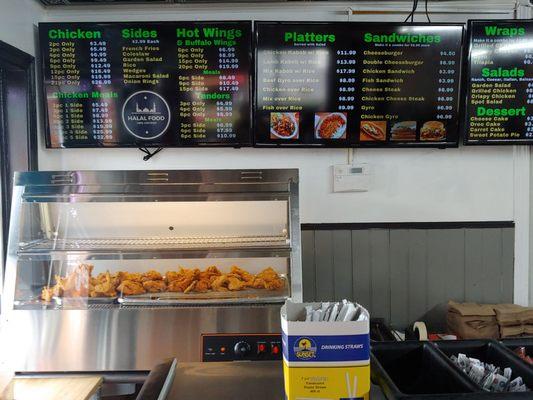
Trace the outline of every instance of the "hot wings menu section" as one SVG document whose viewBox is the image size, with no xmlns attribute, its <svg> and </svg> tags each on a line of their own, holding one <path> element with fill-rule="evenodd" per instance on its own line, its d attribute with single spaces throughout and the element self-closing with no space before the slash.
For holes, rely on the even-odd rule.
<svg viewBox="0 0 533 400">
<path fill-rule="evenodd" d="M 217 145 L 238 146 L 251 144 L 250 123 L 251 22 L 174 22 L 170 23 L 40 23 L 40 43 L 42 51 L 44 87 L 47 121 L 47 146 L 52 148 L 73 147 L 120 146 L 180 146 Z"/>
<path fill-rule="evenodd" d="M 255 139 L 257 145 L 322 146 L 437 146 L 458 145 L 458 94 L 463 29 L 461 25 L 431 25 L 371 23 L 275 23 L 259 22 L 255 28 L 256 52 L 256 81 L 254 123 Z"/>
<path fill-rule="evenodd" d="M 465 130 L 465 143 L 470 144 L 533 144 L 533 22 L 529 20 L 515 20 L 511 21 L 469 21 L 469 57 L 468 64 Z"/>
</svg>

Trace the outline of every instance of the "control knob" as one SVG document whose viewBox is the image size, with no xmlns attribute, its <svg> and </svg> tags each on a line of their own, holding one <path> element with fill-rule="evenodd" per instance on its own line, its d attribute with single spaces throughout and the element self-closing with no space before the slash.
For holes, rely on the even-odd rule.
<svg viewBox="0 0 533 400">
<path fill-rule="evenodd" d="M 250 344 L 245 341 L 241 341 L 237 343 L 236 343 L 234 347 L 234 351 L 235 355 L 239 357 L 244 357 L 251 353 L 251 348 Z"/>
</svg>

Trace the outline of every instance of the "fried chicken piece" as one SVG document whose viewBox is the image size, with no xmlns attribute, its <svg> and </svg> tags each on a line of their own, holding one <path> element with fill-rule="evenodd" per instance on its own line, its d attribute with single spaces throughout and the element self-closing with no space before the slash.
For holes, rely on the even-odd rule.
<svg viewBox="0 0 533 400">
<path fill-rule="evenodd" d="M 53 287 L 46 286 L 42 288 L 41 294 L 41 298 L 43 301 L 50 302 L 52 299 L 54 295 L 54 287 Z"/>
<path fill-rule="evenodd" d="M 196 281 L 196 280 L 192 282 L 184 291 L 184 293 L 188 293 L 194 290 L 196 286 L 198 281 Z"/>
<path fill-rule="evenodd" d="M 144 281 L 142 284 L 145 290 L 150 293 L 164 292 L 167 290 L 167 286 L 165 282 L 162 280 L 151 280 L 147 281 Z"/>
<path fill-rule="evenodd" d="M 211 288 L 211 283 L 208 281 L 210 280 L 200 279 L 202 280 L 198 280 L 194 290 L 195 290 L 195 292 L 203 293 L 208 292 Z"/>
<path fill-rule="evenodd" d="M 253 283 L 253 287 L 258 288 L 259 284 L 263 284 L 263 287 L 268 290 L 274 290 L 283 288 L 285 285 L 285 281 L 279 275 L 275 270 L 270 267 L 268 267 L 255 276 L 256 278 Z"/>
<path fill-rule="evenodd" d="M 151 281 L 158 281 L 163 279 L 162 275 L 157 271 L 153 270 L 150 270 L 142 274 L 141 280 L 142 282 Z"/>
<path fill-rule="evenodd" d="M 125 280 L 121 282 L 121 284 L 116 288 L 124 295 L 135 295 L 144 294 L 146 291 L 141 283 L 135 281 Z"/>
<path fill-rule="evenodd" d="M 218 269 L 216 266 L 209 266 L 205 271 L 201 271 L 199 274 L 199 280 L 204 280 L 211 281 L 211 278 L 221 276 L 222 274 Z"/>
<path fill-rule="evenodd" d="M 229 280 L 227 275 L 222 275 L 218 277 L 217 277 L 211 282 L 211 286 L 212 290 L 217 291 L 225 291 L 229 290 L 228 288 Z"/>
<path fill-rule="evenodd" d="M 232 266 L 230 274 L 227 275 L 229 276 L 233 276 L 247 283 L 247 285 L 245 286 L 251 285 L 254 279 L 253 275 L 237 266 Z"/>
<path fill-rule="evenodd" d="M 228 287 L 227 285 L 228 290 L 233 291 L 238 291 L 243 290 L 246 286 L 246 282 L 237 278 L 233 276 L 228 276 Z"/>
<path fill-rule="evenodd" d="M 266 288 L 266 284 L 264 279 L 256 277 L 255 276 L 250 286 L 256 289 L 264 289 Z"/>
<path fill-rule="evenodd" d="M 189 269 L 179 268 L 181 269 L 177 272 L 170 271 L 166 273 L 166 277 L 168 284 L 168 290 L 172 292 L 183 292 L 191 285 L 193 281 L 198 280 L 200 269 Z"/>
<path fill-rule="evenodd" d="M 121 283 L 125 281 L 131 281 L 141 283 L 142 281 L 142 274 L 138 273 L 132 273 L 125 271 L 121 271 L 118 273 L 118 277 Z"/>
<path fill-rule="evenodd" d="M 55 277 L 58 287 L 62 292 L 63 296 L 68 297 L 88 297 L 92 271 L 93 270 L 93 266 L 89 264 L 80 264 L 70 273 L 64 278 L 57 276 Z"/>
<path fill-rule="evenodd" d="M 117 277 L 112 277 L 108 270 L 106 273 L 101 273 L 94 279 L 91 281 L 96 282 L 95 286 L 91 285 L 89 296 L 91 297 L 114 297 L 118 295 L 116 290 L 118 283 Z"/>
</svg>

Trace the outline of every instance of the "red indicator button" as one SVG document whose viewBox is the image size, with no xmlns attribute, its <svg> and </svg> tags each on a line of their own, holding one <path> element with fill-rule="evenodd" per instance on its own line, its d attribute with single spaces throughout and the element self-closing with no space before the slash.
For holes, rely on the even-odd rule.
<svg viewBox="0 0 533 400">
<path fill-rule="evenodd" d="M 258 353 L 265 353 L 266 351 L 266 344 L 264 343 L 259 343 L 258 346 Z"/>
<path fill-rule="evenodd" d="M 271 353 L 274 355 L 275 355 L 279 354 L 280 350 L 279 345 L 275 344 L 272 345 Z"/>
<path fill-rule="evenodd" d="M 221 347 L 220 350 L 221 353 L 225 353 L 226 352 L 226 348 L 225 347 Z"/>
</svg>

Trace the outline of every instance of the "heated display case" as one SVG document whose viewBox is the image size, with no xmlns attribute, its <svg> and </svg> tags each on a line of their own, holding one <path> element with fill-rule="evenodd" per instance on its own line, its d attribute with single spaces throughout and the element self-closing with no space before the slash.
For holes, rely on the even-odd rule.
<svg viewBox="0 0 533 400">
<path fill-rule="evenodd" d="M 270 359 L 279 353 L 279 307 L 287 297 L 302 300 L 297 170 L 215 170 L 209 171 L 126 171 L 38 172 L 18 173 L 15 179 L 6 272 L 2 304 L 7 334 L 15 345 L 7 356 L 16 363 L 13 368 L 20 371 L 81 370 L 135 370 L 148 369 L 165 357 L 175 357 L 180 361 L 209 361 Z"/>
</svg>

